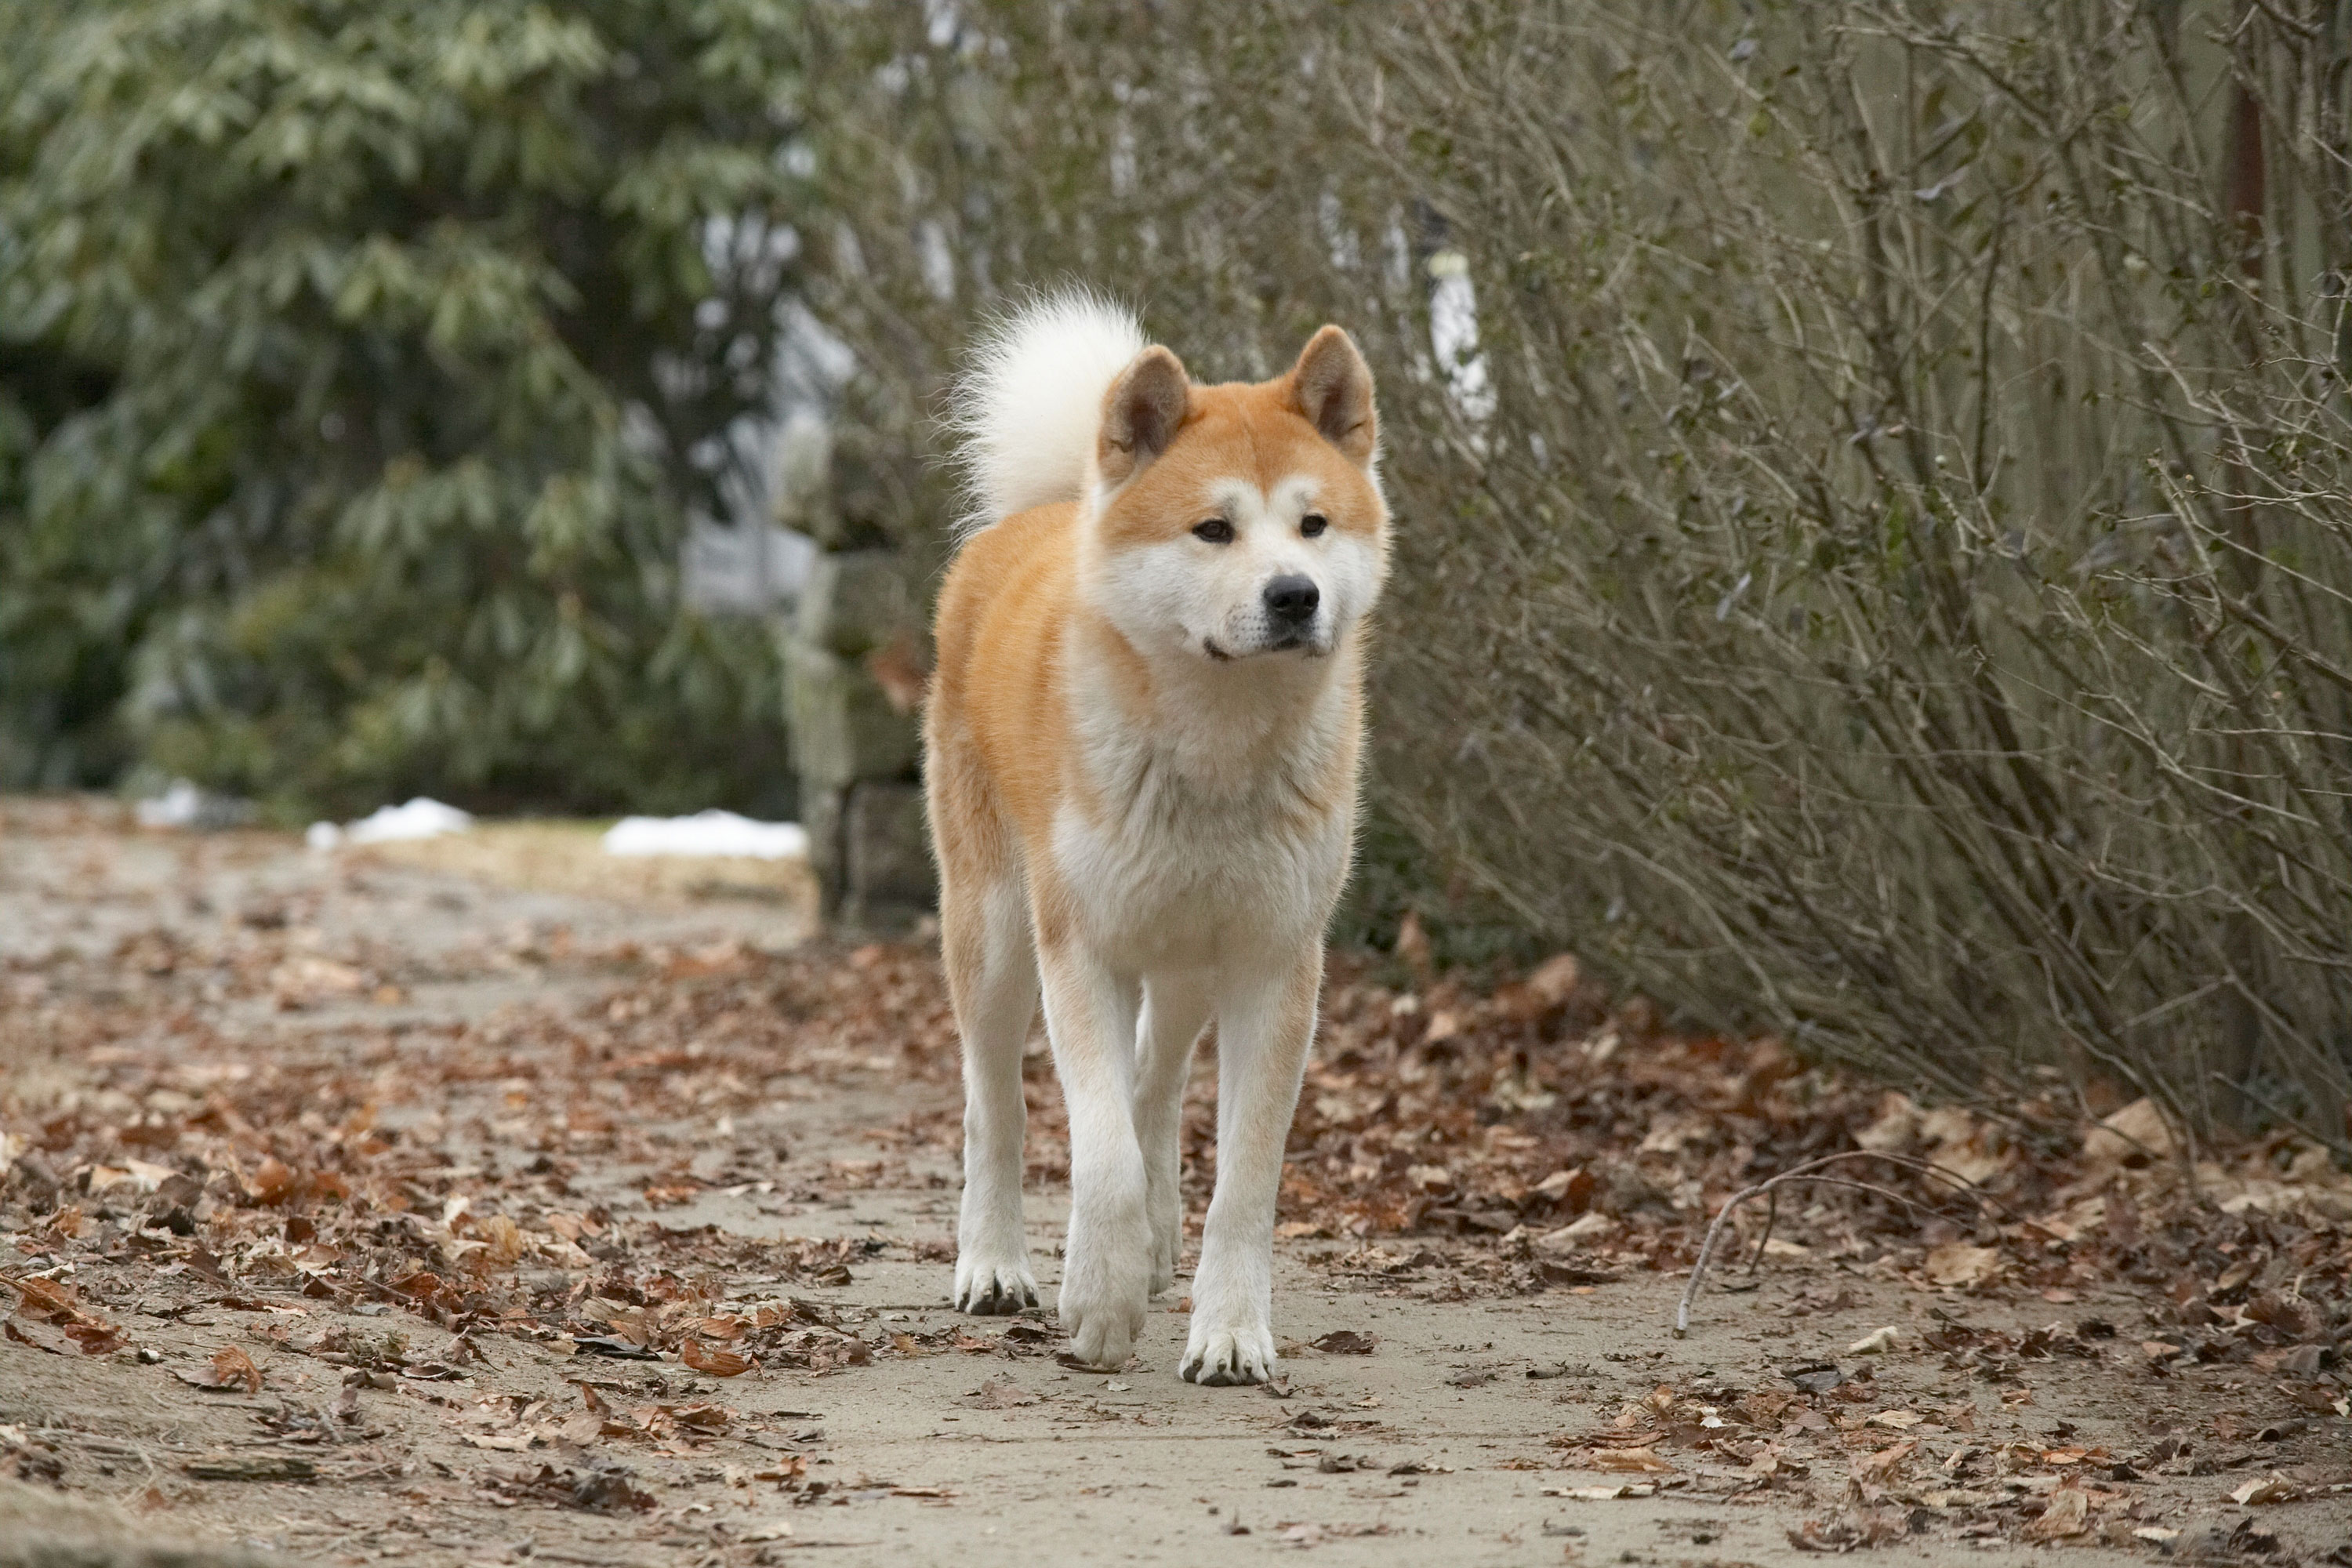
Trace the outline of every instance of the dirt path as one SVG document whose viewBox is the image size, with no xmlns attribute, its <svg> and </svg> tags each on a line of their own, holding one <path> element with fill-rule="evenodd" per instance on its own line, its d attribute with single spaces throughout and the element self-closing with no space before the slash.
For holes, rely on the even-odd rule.
<svg viewBox="0 0 2352 1568">
<path fill-rule="evenodd" d="M 1062 1366 L 1050 1317 L 969 1321 L 946 1310 L 957 1179 L 952 1039 L 924 952 L 810 945 L 792 908 L 754 902 L 628 903 L 496 887 L 439 869 L 313 856 L 278 836 L 131 834 L 105 808 L 14 801 L 0 818 L 0 1276 L 16 1292 L 0 1350 L 0 1561 L 33 1560 L 20 1515 L 53 1488 L 118 1505 L 149 1541 L 240 1542 L 319 1563 L 750 1563 L 813 1551 L 843 1564 L 1244 1562 L 1298 1548 L 1339 1563 L 1762 1564 L 1851 1546 L 1906 1557 L 2021 1560 L 2060 1542 L 2074 1561 L 2352 1561 L 2352 1430 L 2341 1401 L 2341 1230 L 2296 1209 L 2196 1297 L 2220 1328 L 2184 1331 L 2178 1301 L 2082 1265 L 2042 1289 L 2018 1264 L 2007 1289 L 1933 1289 L 1910 1252 L 1812 1243 L 1704 1298 L 1690 1339 L 1667 1334 L 1692 1205 L 1624 1189 L 1672 1120 L 1629 1126 L 1586 1251 L 1543 1247 L 1468 1179 L 1343 1136 L 1353 1079 L 1311 1089 L 1306 1122 L 1339 1205 L 1419 1187 L 1408 1232 L 1306 1205 L 1281 1244 L 1276 1290 L 1289 1381 L 1278 1391 L 1197 1389 L 1176 1380 L 1182 1302 L 1158 1302 L 1137 1363 L 1113 1377 Z M 1049 1287 L 1065 1202 L 1048 1081 L 1034 1089 L 1033 1248 Z M 1899 1331 L 1890 1355 L 1848 1352 L 1881 1326 Z M 1567 1194 L 1521 1190 L 1514 1216 Z"/>
</svg>

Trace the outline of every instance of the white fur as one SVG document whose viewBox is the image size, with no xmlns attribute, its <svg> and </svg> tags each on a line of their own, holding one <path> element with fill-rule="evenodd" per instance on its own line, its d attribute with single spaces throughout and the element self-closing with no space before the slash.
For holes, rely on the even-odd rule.
<svg viewBox="0 0 2352 1568">
<path fill-rule="evenodd" d="M 961 446 L 960 458 L 972 506 L 961 528 L 966 534 L 1020 510 L 1080 498 L 1087 485 L 1108 388 L 1149 344 L 1133 312 L 1092 291 L 1075 289 L 1041 295 L 990 325 L 973 351 L 971 369 L 955 387 L 949 423 Z"/>
<path fill-rule="evenodd" d="M 1273 1228 L 1285 1147 L 1315 1022 L 1324 929 L 1349 872 L 1356 802 L 1328 797 L 1337 765 L 1356 741 L 1359 624 L 1373 609 L 1386 569 L 1378 546 L 1337 528 L 1307 539 L 1300 520 L 1317 509 L 1317 479 L 1294 473 L 1264 490 L 1240 476 L 1211 479 L 1197 504 L 1234 525 L 1227 544 L 1189 536 L 1113 552 L 1096 528 L 1105 501 L 1094 460 L 1105 394 L 1146 344 L 1131 316 L 1088 294 L 1042 298 L 999 326 L 959 393 L 956 418 L 981 526 L 1040 503 L 1079 500 L 1077 591 L 1152 670 L 1145 710 L 1083 637 L 1066 641 L 1055 679 L 1067 699 L 1074 765 L 1097 809 L 1066 804 L 1042 854 L 1077 905 L 1068 940 L 1039 944 L 1024 870 L 1011 868 L 949 927 L 972 977 L 958 1009 L 965 1043 L 967 1143 L 955 1301 L 972 1312 L 1012 1310 L 1035 1300 L 1022 1230 L 1022 1041 L 1039 993 L 1069 1116 L 1072 1205 L 1057 1309 L 1080 1363 L 1117 1368 L 1131 1355 L 1151 1296 L 1173 1285 L 1182 1247 L 1180 1158 L 1182 1089 L 1197 1038 L 1213 1019 L 1219 1045 L 1217 1180 L 1204 1225 L 1181 1376 L 1205 1384 L 1265 1382 L 1276 1365 L 1270 1310 Z M 1318 609 L 1305 628 L 1275 625 L 1263 602 L 1267 582 L 1296 574 L 1316 583 Z"/>
<path fill-rule="evenodd" d="M 1179 1139 L 1182 1089 L 1196 1037 L 1211 1017 L 1219 1025 L 1219 1181 L 1204 1226 L 1182 1376 L 1200 1383 L 1261 1383 L 1275 1373 L 1270 1294 L 1272 1228 L 1284 1149 L 1313 1022 L 1322 931 L 1347 876 L 1353 835 L 1353 799 L 1328 815 L 1302 810 L 1350 741 L 1353 624 L 1372 608 L 1382 577 L 1378 552 L 1349 535 L 1299 538 L 1297 519 L 1313 507 L 1313 480 L 1294 475 L 1265 494 L 1244 479 L 1217 480 L 1202 502 L 1234 523 L 1235 540 L 1221 546 L 1190 538 L 1111 553 L 1082 527 L 1080 591 L 1152 665 L 1150 711 L 1137 715 L 1106 668 L 1074 644 L 1058 676 L 1068 694 L 1076 765 L 1111 813 L 1097 821 L 1073 806 L 1058 820 L 1050 852 L 1063 884 L 1082 893 L 1075 940 L 1040 957 L 1047 1025 L 1071 1119 L 1072 1214 L 1058 1310 L 1079 1361 L 1119 1366 L 1141 1329 L 1149 1296 L 1171 1286 L 1181 1248 Z M 1260 594 L 1267 578 L 1294 572 L 1315 579 L 1323 597 L 1306 647 L 1269 650 Z"/>
<path fill-rule="evenodd" d="M 1323 927 L 1348 874 L 1353 801 L 1328 816 L 1298 811 L 1354 721 L 1337 659 L 1291 652 L 1219 665 L 1189 649 L 1153 659 L 1160 679 L 1149 721 L 1135 722 L 1101 671 L 1076 660 L 1066 669 L 1080 768 L 1118 815 L 1097 822 L 1073 807 L 1057 823 L 1051 853 L 1066 885 L 1083 891 L 1076 940 L 1040 956 L 1048 1029 L 1070 1116 L 1072 1211 L 1058 1309 L 1076 1358 L 1089 1365 L 1121 1365 L 1142 1328 L 1148 1297 L 1172 1285 L 1181 1248 L 1179 1145 L 1182 1091 L 1195 1040 L 1207 1018 L 1218 1023 L 1218 1184 L 1205 1221 L 1182 1376 L 1202 1383 L 1262 1383 L 1276 1365 L 1271 1322 L 1271 1234 L 1285 1145 L 1313 1022 Z"/>
<path fill-rule="evenodd" d="M 1276 576 L 1303 576 L 1316 584 L 1320 597 L 1316 616 L 1304 629 L 1307 652 L 1318 658 L 1332 653 L 1342 632 L 1369 612 L 1381 587 L 1385 569 L 1378 549 L 1358 536 L 1331 530 L 1312 539 L 1299 533 L 1300 519 L 1316 510 L 1317 482 L 1304 474 L 1278 480 L 1269 495 L 1246 479 L 1234 477 L 1211 483 L 1197 510 L 1226 519 L 1235 530 L 1233 542 L 1215 545 L 1187 536 L 1109 555 L 1089 548 L 1091 529 L 1082 542 L 1081 583 L 1090 600 L 1132 645 L 1148 655 L 1232 660 L 1267 653 L 1288 628 L 1274 626 L 1265 610 L 1263 591 Z"/>
</svg>

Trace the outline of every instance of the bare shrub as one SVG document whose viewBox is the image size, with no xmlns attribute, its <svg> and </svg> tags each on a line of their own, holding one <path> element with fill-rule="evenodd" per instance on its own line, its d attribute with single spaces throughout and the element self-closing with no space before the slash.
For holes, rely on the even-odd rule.
<svg viewBox="0 0 2352 1568">
<path fill-rule="evenodd" d="M 822 177 L 848 213 L 820 302 L 914 432 L 973 315 L 1013 289 L 1076 275 L 1129 293 L 1201 375 L 1266 374 L 1327 315 L 1354 329 L 1381 373 L 1402 555 L 1380 697 L 1378 805 L 1423 846 L 1431 884 L 1468 881 L 1526 923 L 1689 1008 L 1962 1096 L 2101 1083 L 2155 1094 L 2186 1127 L 2286 1117 L 2342 1142 L 2352 1060 L 2352 448 L 2346 405 L 2352 194 L 2345 95 L 2352 32 L 2331 4 L 2143 3 L 1465 4 L 1340 11 L 1212 2 L 1180 8 L 971 6 L 958 29 L 844 13 Z M 1458 306 L 1474 294 L 1476 346 L 1462 343 Z"/>
</svg>

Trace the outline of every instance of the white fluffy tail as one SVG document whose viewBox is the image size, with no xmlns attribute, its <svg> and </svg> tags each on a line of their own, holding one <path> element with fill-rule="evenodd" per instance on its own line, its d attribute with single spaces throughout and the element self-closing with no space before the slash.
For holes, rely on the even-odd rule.
<svg viewBox="0 0 2352 1568">
<path fill-rule="evenodd" d="M 1040 295 L 991 324 L 974 349 L 970 367 L 955 386 L 949 424 L 960 443 L 959 461 L 973 505 L 961 531 L 968 533 L 1019 510 L 1081 497 L 1099 430 L 1104 398 L 1113 381 L 1149 344 L 1131 310 L 1082 288 Z"/>
</svg>

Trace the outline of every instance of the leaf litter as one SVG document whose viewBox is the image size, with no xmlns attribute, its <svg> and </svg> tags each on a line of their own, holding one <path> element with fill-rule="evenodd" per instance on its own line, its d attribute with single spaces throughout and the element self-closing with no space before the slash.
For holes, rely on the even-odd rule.
<svg viewBox="0 0 2352 1568">
<path fill-rule="evenodd" d="M 450 1345 L 522 1344 L 641 1381 L 635 1398 L 580 1383 L 581 1408 L 463 1410 L 468 1434 L 517 1458 L 486 1489 L 505 1500 L 636 1512 L 646 1491 L 587 1453 L 605 1443 L 690 1456 L 759 1426 L 717 1398 L 656 1392 L 685 1373 L 726 1383 L 869 1375 L 893 1359 L 950 1352 L 1006 1362 L 1050 1356 L 1060 1341 L 1046 1321 L 898 1329 L 817 1299 L 876 1256 L 950 1259 L 943 1240 L 736 1237 L 692 1213 L 712 1193 L 778 1207 L 903 1182 L 909 1152 L 954 1148 L 952 1111 L 922 1108 L 873 1131 L 874 1155 L 811 1173 L 749 1131 L 688 1144 L 663 1128 L 752 1125 L 764 1104 L 827 1081 L 954 1081 L 956 1044 L 934 952 L 921 945 L 593 944 L 541 927 L 429 961 L 384 940 L 322 937 L 298 898 L 126 932 L 107 947 L 0 959 L 0 1057 L 75 1063 L 73 1091 L 0 1122 L 6 1352 L 138 1355 L 138 1322 L 53 1276 L 169 1279 L 177 1311 L 371 1313 L 379 1330 L 289 1332 L 283 1352 L 359 1380 L 347 1389 L 428 1400 L 448 1363 L 395 1343 L 403 1321 Z M 1336 954 L 1282 1184 L 1281 1230 L 1341 1288 L 1444 1301 L 1604 1289 L 1632 1275 L 1688 1269 L 1706 1224 L 1729 1194 L 1831 1152 L 1878 1151 L 1979 1185 L 1991 1205 L 1898 1170 L 1864 1187 L 1803 1193 L 1790 1213 L 1738 1216 L 1727 1278 L 1763 1262 L 1794 1279 L 1834 1269 L 1948 1302 L 1922 1331 L 1868 1334 L 1848 1356 L 1933 1358 L 2029 1408 L 2033 1368 L 2063 1360 L 2161 1386 L 2210 1368 L 2258 1386 L 2271 1407 L 2342 1433 L 2352 1186 L 2320 1150 L 2279 1134 L 2181 1166 L 2158 1119 L 2133 1101 L 2086 1129 L 2058 1103 L 1937 1109 L 1798 1059 L 1778 1042 L 1675 1033 L 1643 999 L 1612 997 L 1564 955 L 1523 976 L 1437 977 L 1374 955 Z M 1792 1368 L 1780 1389 L 1660 1388 L 1597 1431 L 1559 1437 L 1555 1464 L 1658 1478 L 1581 1490 L 1622 1498 L 1662 1484 L 1822 1495 L 1816 1477 L 1850 1437 L 1837 1510 L 1791 1534 L 1807 1552 L 1879 1545 L 1924 1511 L 1967 1539 L 2105 1540 L 2147 1528 L 2128 1481 L 2085 1479 L 2091 1461 L 1973 1444 L 1974 1410 L 1880 1407 L 1867 1378 L 1831 1363 Z M 394 1000 L 468 974 L 590 979 L 593 999 L 519 1003 L 449 1023 L 402 1017 Z M 1969 1301 L 2063 1301 L 2118 1282 L 2149 1303 L 2131 1331 L 2086 1317 L 2023 1331 L 1969 1326 Z M 1067 1132 L 1043 1056 L 1030 1058 L 1032 1179 L 1066 1178 Z M 241 1349 L 170 1373 L 200 1392 L 257 1394 L 276 1379 Z M 2228 1437 L 2158 1437 L 2107 1468 L 2188 1473 Z M 1189 1207 L 1204 1203 L 1214 1106 L 1196 1091 L 1184 1120 Z M 2325 1494 L 2347 1477 L 2269 1471 L 2239 1486 L 2246 1508 Z M 643 1169 L 641 1213 L 617 1212 L 587 1178 L 609 1168 Z M 992 1374 L 966 1403 L 1018 1409 L 1040 1397 Z M 1328 1355 L 1371 1354 L 1375 1336 L 1342 1329 L 1314 1342 Z M 1801 1287 L 1781 1315 L 1841 1308 Z M 353 1425 L 331 1412 L 303 1419 L 330 1438 Z M 804 1494 L 803 1475 L 777 1460 L 773 1485 Z M 1287 1419 L 1300 1432 L 1331 1429 L 1310 1409 Z"/>
</svg>

